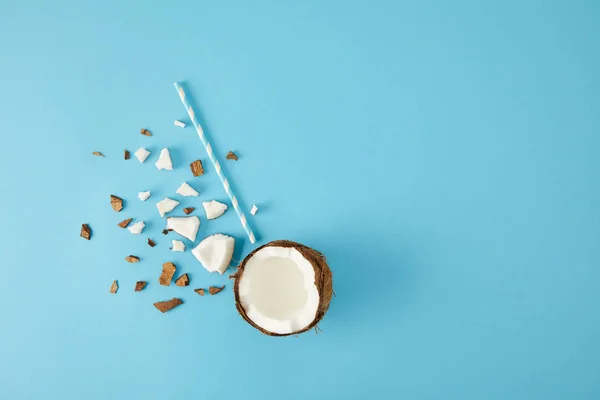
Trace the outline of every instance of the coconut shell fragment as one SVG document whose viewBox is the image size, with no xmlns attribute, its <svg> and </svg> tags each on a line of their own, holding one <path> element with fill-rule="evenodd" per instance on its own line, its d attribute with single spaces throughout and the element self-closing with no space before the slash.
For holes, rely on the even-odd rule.
<svg viewBox="0 0 600 400">
<path fill-rule="evenodd" d="M 156 244 L 152 239 L 148 238 L 148 245 L 151 247 L 155 247 L 156 245 Z"/>
<path fill-rule="evenodd" d="M 116 280 L 114 280 L 112 284 L 110 289 L 110 293 L 115 294 L 117 293 L 118 288 L 119 288 Z"/>
<path fill-rule="evenodd" d="M 129 160 L 130 158 L 130 153 L 126 148 L 124 151 L 124 158 L 125 160 Z"/>
<path fill-rule="evenodd" d="M 221 287 L 210 286 L 208 292 L 212 295 L 214 295 L 218 293 L 223 290 L 225 286 L 224 285 Z"/>
<path fill-rule="evenodd" d="M 145 129 L 141 129 L 140 133 L 145 136 L 152 136 L 152 134 L 149 130 Z"/>
<path fill-rule="evenodd" d="M 183 210 L 186 215 L 188 215 L 194 211 L 196 209 L 193 207 L 186 207 L 188 208 L 184 208 Z"/>
<path fill-rule="evenodd" d="M 200 296 L 204 296 L 205 292 L 205 289 L 201 288 L 197 289 L 194 289 L 194 292 L 198 293 Z"/>
<path fill-rule="evenodd" d="M 177 298 L 173 298 L 173 299 L 166 301 L 158 302 L 154 303 L 154 305 L 157 309 L 163 313 L 164 313 L 184 303 L 181 300 Z"/>
<path fill-rule="evenodd" d="M 119 227 L 124 229 L 125 228 L 128 226 L 133 219 L 134 218 L 129 218 L 124 220 L 119 223 L 118 224 Z"/>
<path fill-rule="evenodd" d="M 101 157 L 105 157 L 104 156 L 101 152 L 95 151 L 91 153 L 95 156 Z"/>
<path fill-rule="evenodd" d="M 110 195 L 110 203 L 112 207 L 115 211 L 120 212 L 123 208 L 123 199 L 113 195 Z"/>
<path fill-rule="evenodd" d="M 82 224 L 81 229 L 80 236 L 87 240 L 90 240 L 91 238 L 91 229 L 89 225 L 87 224 Z"/>
<path fill-rule="evenodd" d="M 172 232 L 172 229 L 163 229 L 162 233 L 163 235 L 167 235 L 171 230 Z"/>
<path fill-rule="evenodd" d="M 130 263 L 136 263 L 140 261 L 140 258 L 136 256 L 132 255 L 128 255 L 130 256 L 125 257 L 125 260 Z"/>
<path fill-rule="evenodd" d="M 190 164 L 190 166 L 193 176 L 196 177 L 203 175 L 204 172 L 201 160 L 196 160 Z"/>
<path fill-rule="evenodd" d="M 187 273 L 181 275 L 175 282 L 177 286 L 183 287 L 188 286 L 190 281 Z"/>
<path fill-rule="evenodd" d="M 159 281 L 160 285 L 165 286 L 170 286 L 171 281 L 176 271 L 176 267 L 172 262 L 168 262 L 163 264 L 162 271 L 161 276 L 160 274 Z"/>
<path fill-rule="evenodd" d="M 138 292 L 143 290 L 147 284 L 147 282 L 145 281 L 137 281 L 135 287 L 135 291 Z"/>
<path fill-rule="evenodd" d="M 234 160 L 237 161 L 238 159 L 237 155 L 231 151 L 230 150 L 226 156 L 226 159 L 230 160 Z"/>
</svg>

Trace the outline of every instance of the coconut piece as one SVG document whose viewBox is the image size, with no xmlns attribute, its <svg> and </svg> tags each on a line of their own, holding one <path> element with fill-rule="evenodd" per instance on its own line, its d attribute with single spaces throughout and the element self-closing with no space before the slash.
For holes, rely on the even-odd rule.
<svg viewBox="0 0 600 400">
<path fill-rule="evenodd" d="M 177 120 L 175 120 L 174 123 L 174 125 L 182 128 L 185 128 L 186 124 L 181 121 Z"/>
<path fill-rule="evenodd" d="M 171 262 L 167 262 L 165 263 L 164 263 L 162 268 L 162 272 L 159 278 L 159 281 L 160 285 L 165 286 L 170 286 L 171 281 L 176 271 L 176 266 Z"/>
<path fill-rule="evenodd" d="M 141 291 L 144 289 L 147 283 L 146 281 L 138 281 L 137 283 L 136 281 L 135 290 L 136 292 Z"/>
<path fill-rule="evenodd" d="M 229 265 L 234 251 L 235 239 L 229 236 L 221 234 L 215 234 L 204 239 L 197 247 L 192 250 L 192 253 L 201 264 L 206 269 L 210 272 L 218 272 L 222 275 Z"/>
<path fill-rule="evenodd" d="M 89 225 L 87 224 L 82 224 L 80 234 L 80 236 L 87 240 L 90 240 L 91 238 L 91 229 Z"/>
<path fill-rule="evenodd" d="M 126 149 L 124 149 L 124 158 L 125 160 L 129 160 L 130 158 L 130 152 Z"/>
<path fill-rule="evenodd" d="M 157 207 L 160 215 L 162 218 L 167 213 L 173 210 L 176 206 L 180 204 L 178 201 L 170 199 L 171 198 L 166 198 L 157 203 Z"/>
<path fill-rule="evenodd" d="M 258 207 L 254 204 L 251 209 L 250 212 L 251 215 L 255 215 L 257 213 L 258 209 Z"/>
<path fill-rule="evenodd" d="M 228 207 L 226 204 L 213 200 L 209 202 L 203 202 L 202 204 L 204 208 L 206 213 L 207 219 L 212 220 L 217 218 L 221 216 L 226 211 Z"/>
<path fill-rule="evenodd" d="M 177 278 L 176 282 L 175 282 L 177 286 L 183 287 L 188 286 L 190 281 L 187 273 L 186 273 Z"/>
<path fill-rule="evenodd" d="M 136 263 L 140 261 L 140 258 L 136 256 L 132 255 L 128 255 L 130 256 L 125 257 L 125 260 L 130 263 Z"/>
<path fill-rule="evenodd" d="M 238 159 L 237 155 L 231 151 L 230 150 L 226 156 L 226 159 L 230 160 L 234 160 L 237 161 Z"/>
<path fill-rule="evenodd" d="M 132 234 L 141 234 L 143 230 L 145 227 L 145 222 L 144 224 L 143 220 L 132 225 L 127 228 Z"/>
<path fill-rule="evenodd" d="M 200 288 L 198 289 L 194 289 L 194 292 L 198 293 L 200 296 L 204 296 L 205 290 L 206 289 Z"/>
<path fill-rule="evenodd" d="M 144 192 L 139 192 L 138 194 L 138 198 L 143 201 L 145 201 L 150 197 L 151 193 L 150 191 L 146 191 Z"/>
<path fill-rule="evenodd" d="M 115 211 L 120 212 L 123 208 L 123 200 L 120 198 L 116 196 L 112 195 L 110 195 L 110 202 L 111 206 Z"/>
<path fill-rule="evenodd" d="M 201 160 L 196 160 L 190 164 L 190 166 L 193 176 L 196 177 L 203 175 L 204 172 Z"/>
<path fill-rule="evenodd" d="M 222 287 L 218 287 L 212 286 L 209 287 L 209 293 L 212 295 L 214 295 L 218 293 L 223 290 L 225 286 L 223 285 Z"/>
<path fill-rule="evenodd" d="M 95 156 L 104 157 L 104 156 L 101 152 L 95 151 L 91 153 Z"/>
<path fill-rule="evenodd" d="M 162 149 L 158 160 L 155 164 L 159 171 L 160 170 L 173 170 L 173 166 L 172 162 L 168 148 L 163 148 L 165 149 Z"/>
<path fill-rule="evenodd" d="M 155 247 L 156 245 L 156 244 L 152 239 L 148 238 L 148 245 L 151 247 Z"/>
<path fill-rule="evenodd" d="M 324 256 L 317 251 L 301 244 L 289 241 L 275 241 L 260 247 L 252 252 L 244 259 L 235 275 L 234 292 L 236 307 L 241 316 L 251 325 L 265 334 L 273 336 L 295 335 L 310 330 L 319 323 L 328 309 L 333 294 L 332 285 L 332 275 Z"/>
<path fill-rule="evenodd" d="M 113 282 L 110 288 L 110 293 L 115 294 L 116 294 L 119 287 L 118 288 L 118 284 L 116 280 L 113 280 Z"/>
<path fill-rule="evenodd" d="M 167 229 L 163 229 L 162 233 L 163 235 L 167 235 L 171 230 Z"/>
<path fill-rule="evenodd" d="M 172 240 L 172 251 L 175 252 L 183 252 L 185 249 L 185 245 L 182 241 L 176 240 Z"/>
<path fill-rule="evenodd" d="M 158 302 L 154 303 L 154 305 L 157 309 L 163 313 L 164 313 L 184 303 L 181 300 L 177 298 L 173 298 L 173 299 L 166 301 Z"/>
<path fill-rule="evenodd" d="M 195 241 L 197 232 L 199 228 L 200 224 L 200 220 L 197 216 L 190 217 L 167 217 L 167 226 L 165 227 L 169 230 L 172 230 L 193 242 Z"/>
<path fill-rule="evenodd" d="M 188 184 L 185 182 L 181 184 L 181 186 L 177 189 L 176 193 L 183 196 L 198 196 L 200 192 L 198 192 Z"/>
<path fill-rule="evenodd" d="M 148 157 L 151 153 L 146 149 L 144 147 L 140 147 L 134 154 L 139 161 L 140 163 L 144 163 L 144 162 Z"/>
<path fill-rule="evenodd" d="M 194 207 L 188 207 L 183 209 L 184 213 L 187 215 L 191 214 L 195 209 Z"/>
<path fill-rule="evenodd" d="M 121 228 L 126 228 L 133 219 L 134 218 L 129 218 L 124 220 L 117 224 Z"/>
<path fill-rule="evenodd" d="M 152 136 L 152 134 L 149 130 L 145 129 L 141 129 L 140 133 L 143 135 L 148 136 Z"/>
</svg>

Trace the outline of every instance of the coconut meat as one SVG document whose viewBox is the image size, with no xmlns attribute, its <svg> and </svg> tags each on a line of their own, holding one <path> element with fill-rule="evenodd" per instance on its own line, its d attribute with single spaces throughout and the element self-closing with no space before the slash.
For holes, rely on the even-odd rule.
<svg viewBox="0 0 600 400">
<path fill-rule="evenodd" d="M 186 182 L 185 182 L 181 184 L 181 186 L 177 189 L 176 193 L 183 196 L 197 196 L 200 194 Z"/>
<path fill-rule="evenodd" d="M 176 240 L 172 240 L 172 251 L 175 252 L 181 252 L 185 251 L 185 245 L 182 241 Z"/>
<path fill-rule="evenodd" d="M 205 210 L 208 221 L 209 220 L 215 219 L 221 216 L 228 208 L 226 204 L 213 200 L 209 202 L 203 202 L 202 204 Z"/>
<path fill-rule="evenodd" d="M 143 192 L 139 192 L 138 194 L 138 198 L 143 201 L 145 201 L 150 197 L 151 193 L 150 191 L 145 191 Z"/>
<path fill-rule="evenodd" d="M 208 272 L 218 272 L 222 275 L 228 267 L 234 251 L 235 239 L 229 236 L 221 234 L 217 234 L 206 237 L 196 248 L 193 248 L 192 253 Z"/>
<path fill-rule="evenodd" d="M 178 201 L 170 199 L 171 198 L 166 198 L 157 203 L 157 208 L 161 217 L 164 217 L 165 214 L 173 210 L 179 203 Z"/>
<path fill-rule="evenodd" d="M 158 170 L 173 170 L 173 166 L 172 162 L 168 148 L 165 148 L 161 150 L 160 155 L 158 160 L 155 164 Z"/>
<path fill-rule="evenodd" d="M 262 328 L 270 332 L 281 334 L 288 334 L 304 329 L 315 319 L 319 305 L 319 293 L 315 283 L 315 273 L 312 264 L 306 259 L 294 248 L 272 246 L 263 248 L 254 254 L 246 263 L 243 273 L 239 279 L 239 299 L 249 319 Z"/>
<path fill-rule="evenodd" d="M 145 227 L 145 223 L 142 221 L 140 221 L 129 226 L 128 229 L 132 234 L 141 234 L 143 230 Z"/>
<path fill-rule="evenodd" d="M 150 151 L 149 151 L 143 147 L 139 148 L 134 154 L 136 158 L 141 162 L 139 163 L 144 163 L 144 162 L 150 154 Z"/>
<path fill-rule="evenodd" d="M 196 238 L 196 235 L 200 225 L 200 220 L 196 215 L 191 217 L 168 217 L 166 229 L 171 229 L 175 232 L 193 242 Z"/>
</svg>

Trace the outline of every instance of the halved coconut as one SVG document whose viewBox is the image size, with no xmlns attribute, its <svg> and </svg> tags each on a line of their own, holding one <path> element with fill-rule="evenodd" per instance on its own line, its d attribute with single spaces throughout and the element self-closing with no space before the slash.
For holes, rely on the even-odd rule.
<svg viewBox="0 0 600 400">
<path fill-rule="evenodd" d="M 242 318 L 264 334 L 275 336 L 284 336 L 302 333 L 316 326 L 328 310 L 333 292 L 332 285 L 332 275 L 324 256 L 317 251 L 301 244 L 289 241 L 273 241 L 255 250 L 244 259 L 235 275 L 234 291 L 236 307 Z"/>
</svg>

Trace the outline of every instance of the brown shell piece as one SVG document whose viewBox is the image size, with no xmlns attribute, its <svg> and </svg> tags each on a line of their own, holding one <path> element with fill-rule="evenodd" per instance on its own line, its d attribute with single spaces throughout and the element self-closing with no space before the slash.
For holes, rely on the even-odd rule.
<svg viewBox="0 0 600 400">
<path fill-rule="evenodd" d="M 110 293 L 115 294 L 117 293 L 118 288 L 119 288 L 116 280 L 114 280 L 112 284 L 110 289 Z"/>
<path fill-rule="evenodd" d="M 188 286 L 190 281 L 187 273 L 181 275 L 175 282 L 177 286 L 182 287 Z"/>
<path fill-rule="evenodd" d="M 124 220 L 117 224 L 121 228 L 126 228 L 133 219 L 134 218 L 129 218 Z"/>
<path fill-rule="evenodd" d="M 173 298 L 173 299 L 166 301 L 158 302 L 154 303 L 154 305 L 157 309 L 163 313 L 164 313 L 184 303 L 181 300 L 177 298 Z"/>
<path fill-rule="evenodd" d="M 130 255 L 126 257 L 125 256 L 125 260 L 130 263 L 136 263 L 140 261 L 140 258 L 136 256 Z"/>
<path fill-rule="evenodd" d="M 87 240 L 90 240 L 91 238 L 91 229 L 89 225 L 87 224 L 82 224 L 80 234 L 80 236 Z"/>
<path fill-rule="evenodd" d="M 171 281 L 176 271 L 176 266 L 171 262 L 167 262 L 163 264 L 162 272 L 159 278 L 159 281 L 160 285 L 165 286 L 170 286 Z"/>
<path fill-rule="evenodd" d="M 95 151 L 91 153 L 95 156 L 101 157 L 105 157 L 104 156 L 101 152 Z"/>
<path fill-rule="evenodd" d="M 190 166 L 193 176 L 196 177 L 203 175 L 204 172 L 201 160 L 196 160 L 190 164 Z"/>
<path fill-rule="evenodd" d="M 137 283 L 136 281 L 135 290 L 137 292 L 142 291 L 145 287 L 147 283 L 146 281 L 138 281 Z"/>
<path fill-rule="evenodd" d="M 183 210 L 186 215 L 188 215 L 194 211 L 196 209 L 193 207 L 186 207 L 188 208 L 184 208 Z"/>
<path fill-rule="evenodd" d="M 145 136 L 152 136 L 152 134 L 149 130 L 145 129 L 141 129 L 140 133 Z"/>
<path fill-rule="evenodd" d="M 120 212 L 123 208 L 123 200 L 120 198 L 116 196 L 112 195 L 110 195 L 110 203 L 112 207 L 115 211 Z"/>
<path fill-rule="evenodd" d="M 218 293 L 223 290 L 225 286 L 224 285 L 221 287 L 210 286 L 208 290 L 211 295 L 214 295 Z"/>
<path fill-rule="evenodd" d="M 130 158 L 130 153 L 126 148 L 124 151 L 124 158 L 125 160 L 129 160 Z"/>
<path fill-rule="evenodd" d="M 156 244 L 152 239 L 148 238 L 148 245 L 151 247 L 155 247 L 156 245 Z"/>
<path fill-rule="evenodd" d="M 237 161 L 238 159 L 237 155 L 231 151 L 228 151 L 230 152 L 226 155 L 226 159 L 230 160 L 234 160 Z"/>
<path fill-rule="evenodd" d="M 206 289 L 200 288 L 199 289 L 195 289 L 193 290 L 201 296 L 204 296 L 205 290 Z"/>
</svg>

